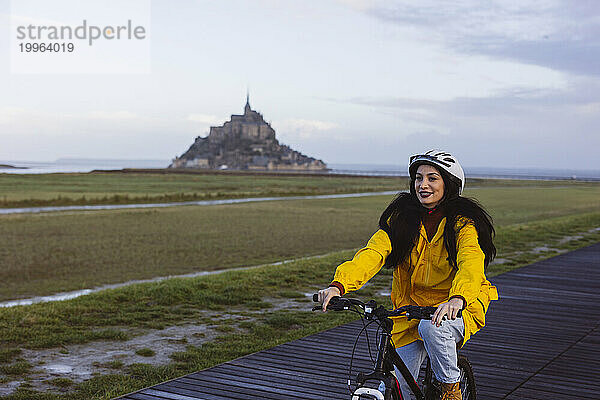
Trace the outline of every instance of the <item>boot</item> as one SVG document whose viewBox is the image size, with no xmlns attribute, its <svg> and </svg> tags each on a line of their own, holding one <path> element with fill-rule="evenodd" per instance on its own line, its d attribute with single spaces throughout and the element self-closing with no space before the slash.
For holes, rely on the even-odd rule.
<svg viewBox="0 0 600 400">
<path fill-rule="evenodd" d="M 461 390 L 459 386 L 459 382 L 454 383 L 441 383 L 442 393 L 441 400 L 462 400 L 462 395 Z"/>
</svg>

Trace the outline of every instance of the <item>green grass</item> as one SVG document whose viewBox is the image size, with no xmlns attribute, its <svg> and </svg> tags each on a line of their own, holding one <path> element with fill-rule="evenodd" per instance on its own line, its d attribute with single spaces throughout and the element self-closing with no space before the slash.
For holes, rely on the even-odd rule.
<svg viewBox="0 0 600 400">
<path fill-rule="evenodd" d="M 308 174 L 261 174 L 206 171 L 189 171 L 185 173 L 170 171 L 149 173 L 133 172 L 112 172 L 37 174 L 0 174 L 0 207 L 62 206 L 70 205 L 114 204 L 169 202 L 191 201 L 248 197 L 306 195 L 365 192 L 396 190 L 400 187 L 405 188 L 408 179 L 404 177 L 369 177 Z M 531 181 L 504 180 L 490 180 L 473 178 L 468 181 L 468 187 L 524 187 L 531 186 Z M 572 181 L 541 181 L 533 183 L 537 187 L 553 187 L 559 185 L 570 187 L 586 187 L 588 183 Z"/>
<path fill-rule="evenodd" d="M 7 363 L 11 361 L 11 360 L 22 352 L 21 349 L 17 348 L 3 348 L 1 349 L 0 350 L 0 363 Z"/>
<path fill-rule="evenodd" d="M 535 221 L 528 223 L 521 223 L 499 228 L 495 242 L 499 250 L 498 258 L 507 259 L 506 263 L 490 265 L 486 272 L 488 276 L 494 276 L 541 259 L 556 255 L 557 251 L 539 253 L 531 250 L 537 247 L 544 246 L 562 251 L 572 250 L 596 243 L 600 241 L 600 231 L 588 232 L 592 229 L 600 227 L 600 212 L 593 212 Z M 578 235 L 582 234 L 583 238 L 562 242 L 565 237 Z"/>
<path fill-rule="evenodd" d="M 514 224 L 525 223 L 568 215 L 600 211 L 600 184 L 593 184 L 573 186 L 565 186 L 558 184 L 554 187 L 546 187 L 538 186 L 536 182 L 531 182 L 528 187 L 492 187 L 467 189 L 464 195 L 474 197 L 479 200 L 492 215 L 496 226 L 504 226 Z"/>
<path fill-rule="evenodd" d="M 0 217 L 0 260 L 1 300 L 94 287 L 98 285 L 160 276 L 255 265 L 360 247 L 377 228 L 378 216 L 393 196 L 375 196 L 364 198 L 281 201 L 214 206 L 38 214 L 6 215 Z M 498 229 L 521 222 L 533 222 L 600 210 L 600 185 L 539 187 L 530 182 L 526 189 L 511 187 L 484 187 L 467 190 L 466 195 L 478 197 L 493 215 Z"/>
<path fill-rule="evenodd" d="M 28 372 L 32 368 L 31 364 L 26 361 L 16 361 L 15 363 L 11 364 L 0 365 L 0 372 L 9 375 L 23 375 Z"/>
<path fill-rule="evenodd" d="M 314 282 L 327 282 L 331 275 L 331 266 L 349 256 L 352 252 L 343 252 L 335 255 L 317 259 L 300 261 L 276 268 L 262 267 L 254 270 L 228 271 L 222 274 L 188 279 L 173 279 L 156 283 L 140 284 L 93 294 L 68 301 L 21 306 L 8 309 L 0 309 L 0 344 L 5 348 L 15 348 L 19 346 L 30 348 L 44 348 L 103 339 L 122 340 L 129 338 L 124 328 L 162 328 L 185 321 L 197 321 L 204 317 L 206 310 L 245 310 L 262 301 L 263 297 L 282 298 L 278 295 L 281 290 L 314 288 Z"/>
<path fill-rule="evenodd" d="M 287 175 L 264 175 L 220 173 L 200 173 L 90 173 L 18 175 L 14 174 L 0 174 L 0 207 L 15 207 L 145 203 L 191 201 L 229 198 L 344 193 L 393 190 L 399 186 L 401 181 L 404 186 L 407 178 L 383 177 L 358 177 Z"/>
<path fill-rule="evenodd" d="M 66 388 L 72 386 L 74 383 L 71 379 L 67 378 L 60 377 L 58 378 L 54 378 L 47 381 L 50 384 L 57 387 L 62 388 Z"/>
<path fill-rule="evenodd" d="M 360 246 L 377 227 L 377 214 L 392 197 L 379 197 L 375 199 L 310 200 L 199 207 L 179 207 L 167 209 L 40 214 L 36 215 L 17 215 L 0 217 L 0 236 L 5 239 L 0 244 L 0 280 L 4 283 L 0 288 L 0 299 L 47 294 L 90 287 L 102 284 L 199 271 L 249 266 Z"/>
<path fill-rule="evenodd" d="M 135 351 L 135 354 L 145 357 L 151 357 L 155 355 L 156 353 L 155 351 L 149 348 L 142 348 Z"/>
<path fill-rule="evenodd" d="M 123 361 L 119 360 L 114 360 L 105 363 L 95 362 L 91 364 L 95 367 L 103 368 L 116 369 L 122 369 L 125 365 Z"/>
</svg>

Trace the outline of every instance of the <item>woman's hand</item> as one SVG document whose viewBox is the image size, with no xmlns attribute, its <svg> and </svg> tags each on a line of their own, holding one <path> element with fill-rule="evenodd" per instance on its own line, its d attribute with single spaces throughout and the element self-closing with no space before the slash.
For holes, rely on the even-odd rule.
<svg viewBox="0 0 600 400">
<path fill-rule="evenodd" d="M 336 287 L 331 286 L 325 289 L 319 290 L 318 295 L 318 299 L 322 304 L 322 311 L 326 313 L 327 306 L 332 298 L 336 296 L 340 296 L 341 295 L 340 290 Z"/>
<path fill-rule="evenodd" d="M 457 316 L 459 310 L 463 309 L 464 304 L 464 300 L 459 297 L 454 297 L 447 302 L 446 302 L 439 305 L 432 317 L 432 323 L 439 327 L 441 324 L 444 316 L 446 316 L 450 319 L 455 320 Z"/>
</svg>

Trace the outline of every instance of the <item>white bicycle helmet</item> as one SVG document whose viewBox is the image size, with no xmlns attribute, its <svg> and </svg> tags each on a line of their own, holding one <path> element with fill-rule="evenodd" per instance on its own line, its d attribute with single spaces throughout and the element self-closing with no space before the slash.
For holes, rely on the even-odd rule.
<svg viewBox="0 0 600 400">
<path fill-rule="evenodd" d="M 429 164 L 441 169 L 457 180 L 459 184 L 459 195 L 462 194 L 465 184 L 465 177 L 463 169 L 457 159 L 449 153 L 441 150 L 430 150 L 423 154 L 412 155 L 409 160 L 409 174 L 412 180 L 415 178 L 416 172 L 419 165 L 424 164 Z"/>
</svg>

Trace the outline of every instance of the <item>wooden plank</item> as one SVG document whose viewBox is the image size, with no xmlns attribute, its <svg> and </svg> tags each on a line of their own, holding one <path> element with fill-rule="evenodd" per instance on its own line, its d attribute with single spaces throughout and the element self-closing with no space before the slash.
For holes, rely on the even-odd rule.
<svg viewBox="0 0 600 400">
<path fill-rule="evenodd" d="M 161 398 L 147 394 L 141 393 L 134 393 L 124 397 L 123 398 L 123 399 L 132 400 L 158 400 Z"/>
<path fill-rule="evenodd" d="M 212 398 L 208 396 L 204 396 L 200 393 L 190 393 L 187 395 L 184 393 L 174 393 L 166 391 L 151 388 L 143 391 L 142 393 L 154 395 L 160 399 L 177 400 L 214 400 L 214 397 Z"/>
<path fill-rule="evenodd" d="M 239 373 L 240 370 L 230 372 L 228 371 L 218 372 L 213 370 L 203 374 L 198 374 L 181 378 L 181 381 L 190 384 L 198 384 L 207 380 L 212 381 L 222 381 L 227 382 L 232 373 L 236 378 L 236 383 L 245 388 L 252 387 L 257 382 L 268 381 L 270 386 L 276 390 L 284 390 L 292 392 L 304 393 L 317 395 L 320 393 L 325 393 L 329 392 L 328 385 L 318 381 L 304 379 L 297 379 L 282 378 L 276 374 L 247 374 Z"/>
<path fill-rule="evenodd" d="M 130 400 L 160 400 L 160 397 L 153 396 L 148 394 L 140 393 L 134 393 L 123 397 L 123 399 Z"/>
<path fill-rule="evenodd" d="M 269 387 L 264 387 L 265 390 L 256 389 L 255 387 L 247 387 L 240 386 L 238 380 L 233 380 L 230 384 L 228 379 L 224 381 L 212 380 L 208 380 L 199 385 L 187 383 L 185 376 L 177 380 L 173 381 L 157 386 L 162 390 L 178 393 L 184 393 L 188 395 L 201 395 L 203 399 L 208 398 L 215 400 L 224 398 L 239 400 L 249 400 L 259 398 L 267 400 L 279 400 L 287 398 L 301 398 L 292 393 L 281 393 Z"/>
</svg>

